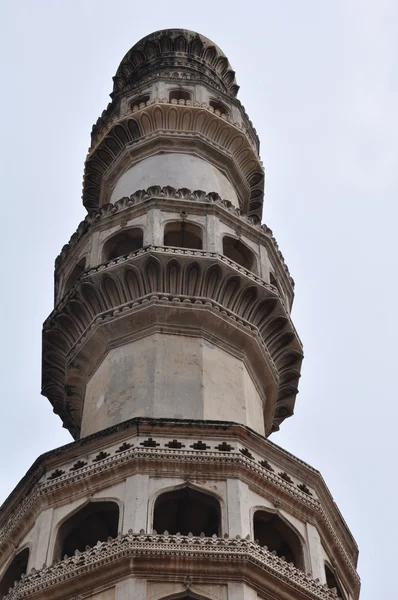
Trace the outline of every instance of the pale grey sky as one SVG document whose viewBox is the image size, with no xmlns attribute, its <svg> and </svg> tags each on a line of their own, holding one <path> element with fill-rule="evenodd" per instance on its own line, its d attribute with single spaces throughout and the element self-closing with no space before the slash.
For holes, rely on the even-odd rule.
<svg viewBox="0 0 398 600">
<path fill-rule="evenodd" d="M 235 70 L 241 88 L 239 96 L 259 134 L 267 178 L 264 221 L 273 229 L 297 285 L 293 319 L 304 343 L 305 357 L 295 413 L 271 439 L 320 470 L 360 547 L 361 600 L 395 597 L 397 478 L 396 324 L 397 270 L 396 234 L 398 178 L 398 0 L 280 0 L 198 2 L 111 0 L 1 0 L 1 99 L 2 269 L 1 319 L 2 327 L 2 388 L 0 422 L 0 503 L 5 498 L 40 453 L 71 440 L 45 398 L 40 396 L 41 324 L 53 307 L 53 261 L 85 214 L 80 200 L 83 166 L 93 124 L 106 105 L 118 63 L 131 46 L 150 31 L 170 27 L 184 27 L 203 33 L 223 49 Z"/>
</svg>

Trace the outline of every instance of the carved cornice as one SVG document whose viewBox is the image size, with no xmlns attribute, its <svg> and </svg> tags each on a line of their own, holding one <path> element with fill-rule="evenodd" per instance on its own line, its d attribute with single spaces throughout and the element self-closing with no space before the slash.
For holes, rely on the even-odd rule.
<svg viewBox="0 0 398 600">
<path fill-rule="evenodd" d="M 289 282 L 294 289 L 294 281 L 291 276 L 282 254 L 274 237 L 271 229 L 264 224 L 261 225 L 248 216 L 242 214 L 241 210 L 233 205 L 229 200 L 223 199 L 215 192 L 207 193 L 201 190 L 192 191 L 186 188 L 178 189 L 171 187 L 152 186 L 145 190 L 138 190 L 129 197 L 124 197 L 113 204 L 111 203 L 105 205 L 98 210 L 90 212 L 79 225 L 76 231 L 71 237 L 68 243 L 64 245 L 55 262 L 55 269 L 59 266 L 82 236 L 88 232 L 94 224 L 120 213 L 153 199 L 164 200 L 168 199 L 194 202 L 204 204 L 211 204 L 239 219 L 248 227 L 254 230 L 260 236 L 267 247 L 271 247 L 278 258 Z"/>
<path fill-rule="evenodd" d="M 169 101 L 169 99 L 156 97 L 145 102 L 141 102 L 128 107 L 122 114 L 121 109 L 115 111 L 115 106 L 110 104 L 93 127 L 91 134 L 91 144 L 88 151 L 89 153 L 93 150 L 115 123 L 124 118 L 140 111 L 154 104 L 168 104 L 206 109 L 243 132 L 248 138 L 254 151 L 259 154 L 259 139 L 252 123 L 245 112 L 243 107 L 239 101 L 236 101 L 243 115 L 243 124 L 238 121 L 233 120 L 232 116 L 228 114 L 222 113 L 207 103 L 182 99 Z M 169 74 L 171 79 L 176 79 Z"/>
<path fill-rule="evenodd" d="M 43 394 L 47 396 L 58 414 L 74 436 L 78 435 L 79 417 L 71 418 L 71 414 L 80 415 L 82 400 L 77 389 L 84 384 L 78 369 L 74 369 L 72 377 L 74 393 L 71 397 L 64 395 L 68 363 L 98 328 L 108 326 L 114 318 L 118 319 L 145 306 L 149 310 L 149 301 L 158 306 L 171 306 L 175 315 L 177 302 L 184 310 L 201 311 L 203 326 L 204 310 L 230 322 L 234 330 L 243 328 L 258 340 L 266 361 L 263 368 L 270 369 L 267 387 L 267 419 L 271 418 L 272 429 L 276 430 L 284 419 L 292 414 L 294 405 L 303 354 L 300 339 L 276 288 L 222 255 L 196 250 L 149 246 L 84 272 L 43 325 Z M 271 379 L 279 381 L 277 394 Z M 270 423 L 265 422 L 266 432 L 270 433 Z M 100 352 L 96 346 L 95 356 Z M 142 327 L 139 320 L 136 327 Z"/>
<path fill-rule="evenodd" d="M 245 180 L 249 193 L 242 210 L 257 221 L 261 221 L 264 186 L 264 171 L 257 153 L 247 135 L 234 124 L 230 123 L 221 117 L 200 106 L 185 106 L 159 101 L 144 107 L 137 112 L 113 123 L 111 128 L 101 140 L 90 152 L 86 160 L 83 182 L 83 203 L 88 211 L 98 210 L 100 204 L 101 188 L 105 174 L 127 148 L 135 148 L 139 142 L 140 146 L 153 138 L 155 133 L 159 136 L 181 136 L 184 141 L 187 135 L 196 136 L 205 144 L 232 160 L 236 170 Z"/>
<path fill-rule="evenodd" d="M 257 584 L 261 579 L 262 589 L 274 588 L 275 584 L 291 590 L 292 594 L 313 600 L 336 600 L 336 593 L 266 549 L 249 540 L 237 538 L 226 538 L 176 535 L 135 533 L 129 532 L 106 542 L 99 542 L 96 546 L 81 553 L 77 551 L 74 556 L 37 571 L 33 570 L 14 586 L 4 600 L 21 600 L 25 598 L 39 598 L 58 597 L 57 589 L 73 579 L 75 584 L 77 580 L 81 581 L 81 587 L 85 588 L 84 579 L 91 575 L 91 586 L 94 581 L 93 576 L 101 581 L 101 572 L 108 577 L 107 567 L 123 561 L 126 567 L 116 571 L 121 579 L 123 571 L 130 571 L 133 563 L 133 573 L 151 578 L 153 573 L 153 560 L 162 561 L 164 570 L 174 573 L 179 572 L 186 559 L 195 563 L 197 576 L 203 575 L 205 569 L 207 577 L 217 574 L 218 581 L 230 578 L 233 570 L 235 578 L 249 575 Z M 145 559 L 131 563 L 130 558 Z"/>
<path fill-rule="evenodd" d="M 223 87 L 223 91 L 233 97 L 237 94 L 239 87 L 236 83 L 235 74 L 227 59 L 218 46 L 204 36 L 194 32 L 182 29 L 169 29 L 152 33 L 142 39 L 133 46 L 122 60 L 114 78 L 113 98 L 118 97 L 127 91 L 131 85 L 138 82 L 149 73 L 172 68 L 183 68 L 187 73 L 198 71 L 211 82 Z"/>
<path fill-rule="evenodd" d="M 322 478 L 316 470 L 244 426 L 226 422 L 218 422 L 136 418 L 50 452 L 39 459 L 14 491 L 1 510 L 0 554 L 9 552 L 27 532 L 41 510 L 45 507 L 86 492 L 98 486 L 107 487 L 138 471 L 165 477 L 182 477 L 193 471 L 206 479 L 239 478 L 272 502 L 279 501 L 284 509 L 304 521 L 309 521 L 317 526 L 328 554 L 336 559 L 355 587 L 359 581 L 355 568 L 357 557 L 357 547 Z M 169 449 L 169 441 L 176 437 L 181 444 L 181 449 Z M 195 445 L 196 438 L 204 441 L 206 449 L 198 449 Z"/>
</svg>

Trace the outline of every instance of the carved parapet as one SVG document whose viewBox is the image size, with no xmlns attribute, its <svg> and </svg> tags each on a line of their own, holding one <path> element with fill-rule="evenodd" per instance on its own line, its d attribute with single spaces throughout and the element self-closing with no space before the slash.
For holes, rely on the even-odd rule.
<svg viewBox="0 0 398 600">
<path fill-rule="evenodd" d="M 134 337 L 151 322 L 163 327 L 176 327 L 181 333 L 188 327 L 205 331 L 221 344 L 229 343 L 243 349 L 251 359 L 254 375 L 267 398 L 264 410 L 265 430 L 267 434 L 276 429 L 284 419 L 292 414 L 294 405 L 303 353 L 300 340 L 277 289 L 222 255 L 196 250 L 150 246 L 84 272 L 43 325 L 43 394 L 48 397 L 57 413 L 74 436 L 78 435 L 82 411 L 82 394 L 92 359 L 103 356 L 110 344 L 115 346 L 120 335 Z M 127 319 L 126 324 L 127 330 L 120 329 L 121 323 Z M 139 319 L 132 315 L 139 314 Z"/>
<path fill-rule="evenodd" d="M 112 97 L 117 97 L 126 92 L 131 85 L 138 82 L 150 73 L 166 69 L 183 67 L 186 73 L 191 73 L 193 77 L 197 72 L 207 79 L 210 85 L 215 85 L 219 87 L 226 93 L 235 98 L 239 88 L 236 83 L 235 74 L 227 59 L 218 46 L 204 36 L 188 30 L 180 29 L 171 29 L 154 32 L 143 38 L 132 47 L 122 60 L 114 78 L 114 87 Z"/>
<path fill-rule="evenodd" d="M 179 481 L 190 478 L 196 481 L 238 479 L 257 494 L 269 500 L 279 510 L 283 510 L 304 522 L 310 522 L 317 529 L 330 558 L 341 573 L 345 573 L 347 589 L 358 590 L 359 581 L 355 568 L 357 557 L 357 547 L 322 478 L 316 470 L 251 430 L 235 423 L 220 422 L 138 418 L 130 420 L 48 453 L 38 460 L 3 506 L 0 522 L 0 566 L 37 521 L 41 511 L 64 504 L 64 498 L 80 498 L 93 490 L 106 489 L 138 472 L 169 482 L 170 474 Z M 134 512 L 137 508 L 134 503 L 125 508 Z M 241 508 L 249 516 L 250 504 Z M 226 521 L 222 533 L 231 532 Z M 47 559 L 51 564 L 51 552 Z"/>
<path fill-rule="evenodd" d="M 159 146 L 164 152 L 169 143 L 170 150 L 191 153 L 193 149 L 207 160 L 228 169 L 229 174 L 240 194 L 242 211 L 260 223 L 261 219 L 264 188 L 264 171 L 256 150 L 250 139 L 241 129 L 205 108 L 194 104 L 187 106 L 171 103 L 155 102 L 130 115 L 113 122 L 109 129 L 90 152 L 86 160 L 83 184 L 83 202 L 88 211 L 97 210 L 101 204 L 101 198 L 105 184 L 109 186 L 134 161 L 157 152 Z M 111 173 L 114 164 L 117 171 Z"/>
<path fill-rule="evenodd" d="M 261 225 L 251 218 L 244 214 L 227 199 L 223 199 L 215 192 L 206 192 L 202 190 L 177 189 L 170 186 L 152 186 L 145 190 L 138 190 L 129 197 L 124 197 L 114 203 L 108 203 L 97 210 L 89 213 L 79 225 L 76 231 L 71 237 L 68 243 L 64 245 L 55 262 L 56 269 L 62 263 L 75 245 L 85 234 L 89 233 L 92 226 L 105 219 L 109 219 L 117 215 L 128 211 L 152 200 L 177 200 L 181 202 L 192 202 L 198 205 L 210 205 L 222 214 L 228 213 L 251 231 L 260 237 L 261 242 L 273 253 L 277 256 L 291 286 L 294 287 L 294 282 L 271 229 L 265 225 Z"/>
<path fill-rule="evenodd" d="M 205 109 L 238 128 L 246 135 L 254 151 L 258 154 L 259 150 L 259 143 L 258 138 L 251 122 L 248 118 L 241 104 L 239 104 L 244 116 L 243 123 L 233 119 L 230 114 L 223 113 L 205 102 L 201 102 L 181 99 L 168 101 L 170 99 L 157 97 L 131 106 L 121 114 L 120 110 L 116 110 L 115 104 L 110 103 L 93 128 L 91 136 L 91 144 L 88 151 L 90 153 L 111 129 L 113 125 L 123 117 L 130 116 L 154 104 L 169 104 L 183 106 L 200 108 Z"/>
<path fill-rule="evenodd" d="M 278 556 L 250 540 L 237 538 L 206 537 L 189 535 L 185 536 L 181 535 L 134 533 L 130 532 L 108 542 L 99 542 L 96 546 L 53 565 L 37 571 L 32 572 L 17 583 L 4 600 L 21 600 L 27 598 L 54 599 L 61 598 L 69 582 L 73 579 L 75 587 L 79 581 L 79 591 L 89 589 L 101 583 L 104 576 L 109 579 L 109 568 L 118 579 L 131 573 L 131 564 L 135 576 L 141 577 L 150 576 L 153 571 L 153 561 L 155 558 L 158 568 L 162 565 L 162 572 L 175 576 L 186 568 L 185 564 L 194 565 L 196 579 L 209 576 L 216 577 L 219 583 L 226 581 L 233 575 L 234 580 L 245 579 L 267 591 L 293 590 L 299 592 L 299 597 L 314 600 L 337 600 L 335 593 Z"/>
</svg>

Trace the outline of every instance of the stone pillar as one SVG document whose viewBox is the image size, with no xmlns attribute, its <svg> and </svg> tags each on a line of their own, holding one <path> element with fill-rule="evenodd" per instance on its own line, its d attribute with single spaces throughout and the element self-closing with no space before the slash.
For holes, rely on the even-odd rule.
<svg viewBox="0 0 398 600">
<path fill-rule="evenodd" d="M 238 479 L 227 479 L 227 486 L 228 526 L 229 538 L 239 535 L 243 538 L 250 534 L 250 519 L 247 508 L 247 485 Z"/>
<path fill-rule="evenodd" d="M 319 578 L 321 583 L 326 583 L 326 580 L 322 550 L 321 540 L 318 532 L 315 526 L 307 522 L 306 524 L 310 564 L 311 566 L 311 573 L 314 579 Z"/>
<path fill-rule="evenodd" d="M 125 533 L 130 529 L 137 533 L 142 529 L 147 530 L 148 497 L 149 481 L 149 476 L 145 474 L 136 474 L 126 479 L 125 496 L 125 508 L 122 528 L 122 532 Z"/>
<path fill-rule="evenodd" d="M 52 523 L 54 510 L 50 508 L 41 513 L 36 520 L 35 529 L 35 534 L 33 538 L 31 553 L 29 559 L 29 571 L 33 568 L 38 569 L 42 568 L 44 564 L 49 564 L 51 560 L 51 556 L 48 556 L 49 543 L 52 527 Z"/>
</svg>

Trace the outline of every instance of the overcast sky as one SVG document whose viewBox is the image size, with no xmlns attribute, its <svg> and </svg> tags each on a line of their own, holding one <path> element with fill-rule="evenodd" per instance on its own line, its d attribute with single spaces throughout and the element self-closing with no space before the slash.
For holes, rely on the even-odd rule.
<svg viewBox="0 0 398 600">
<path fill-rule="evenodd" d="M 81 200 L 83 165 L 90 138 L 91 127 L 107 104 L 118 62 L 135 42 L 153 30 L 178 26 L 202 32 L 222 48 L 235 70 L 241 88 L 239 96 L 259 134 L 267 178 L 264 220 L 273 230 L 297 285 L 293 319 L 304 344 L 305 357 L 295 413 L 271 439 L 321 471 L 360 547 L 361 600 L 396 597 L 397 402 L 396 382 L 397 326 L 395 317 L 397 296 L 396 207 L 398 187 L 398 68 L 398 0 L 278 0 L 201 2 L 112 0 L 2 0 L 0 4 L 1 96 L 2 274 L 1 312 L 2 334 L 0 440 L 0 502 L 4 500 L 38 455 L 71 440 L 40 391 L 42 322 L 53 308 L 53 261 L 85 215 Z"/>
</svg>

